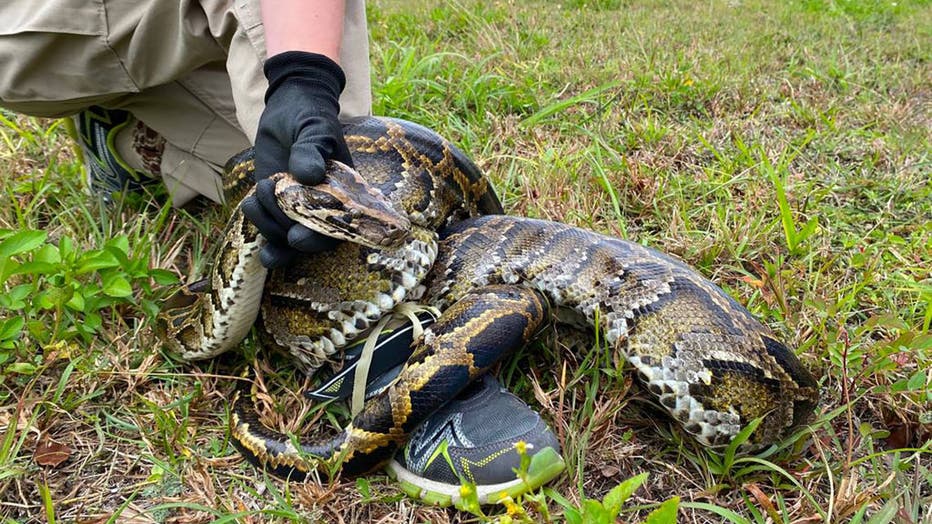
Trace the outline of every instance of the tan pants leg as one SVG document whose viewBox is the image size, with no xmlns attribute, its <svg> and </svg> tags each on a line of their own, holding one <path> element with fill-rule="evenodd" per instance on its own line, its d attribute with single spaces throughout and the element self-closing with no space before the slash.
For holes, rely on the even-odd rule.
<svg viewBox="0 0 932 524">
<path fill-rule="evenodd" d="M 218 202 L 222 201 L 220 173 L 225 162 L 233 155 L 251 145 L 236 118 L 229 78 L 223 65 L 218 63 L 202 68 L 187 75 L 178 81 L 148 89 L 136 95 L 129 96 L 108 106 L 127 110 L 166 140 L 161 162 L 161 175 L 175 206 L 182 206 L 199 194 Z M 132 133 L 131 127 L 123 133 Z"/>
</svg>

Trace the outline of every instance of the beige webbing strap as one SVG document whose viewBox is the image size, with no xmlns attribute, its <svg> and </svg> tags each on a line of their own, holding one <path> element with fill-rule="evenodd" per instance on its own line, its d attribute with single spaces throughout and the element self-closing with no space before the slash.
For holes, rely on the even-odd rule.
<svg viewBox="0 0 932 524">
<path fill-rule="evenodd" d="M 392 315 L 387 315 L 382 318 L 368 335 L 354 372 L 354 382 L 351 403 L 351 415 L 355 417 L 362 409 L 365 399 L 366 386 L 373 353 L 382 330 L 394 316 Z"/>
<path fill-rule="evenodd" d="M 423 327 L 417 313 L 427 312 L 436 318 L 440 315 L 439 309 L 429 306 L 422 305 L 412 302 L 406 302 L 396 306 L 392 313 L 385 316 L 379 321 L 369 334 L 364 345 L 354 372 L 354 382 L 351 400 L 351 415 L 354 416 L 362 410 L 365 400 L 366 389 L 373 353 L 383 329 L 393 320 L 408 319 L 412 324 L 412 335 L 414 340 L 418 339 L 423 333 Z"/>
</svg>

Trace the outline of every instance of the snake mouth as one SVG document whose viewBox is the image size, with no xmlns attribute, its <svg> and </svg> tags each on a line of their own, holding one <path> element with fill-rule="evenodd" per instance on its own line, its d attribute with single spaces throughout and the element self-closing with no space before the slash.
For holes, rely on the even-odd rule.
<svg viewBox="0 0 932 524">
<path fill-rule="evenodd" d="M 324 179 L 321 183 L 311 186 L 301 184 L 288 174 L 280 173 L 273 176 L 276 197 L 283 212 L 290 218 L 312 230 L 331 237 L 378 249 L 398 247 L 409 237 L 411 225 L 407 217 L 400 213 L 386 197 L 369 186 L 356 171 L 341 163 L 335 161 L 330 163 Z"/>
<path fill-rule="evenodd" d="M 399 246 L 408 236 L 411 224 L 406 220 L 387 220 L 383 217 L 375 217 L 367 215 L 365 211 L 361 212 L 351 211 L 326 217 L 326 226 L 316 223 L 320 233 L 373 248 L 391 248 Z M 306 227 L 312 227 L 306 223 Z"/>
</svg>

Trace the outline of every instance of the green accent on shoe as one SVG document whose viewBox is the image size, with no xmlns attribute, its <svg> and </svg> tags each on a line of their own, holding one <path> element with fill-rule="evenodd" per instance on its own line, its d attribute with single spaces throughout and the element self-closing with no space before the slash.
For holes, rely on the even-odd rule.
<svg viewBox="0 0 932 524">
<path fill-rule="evenodd" d="M 460 463 L 462 471 L 466 478 L 462 478 L 459 480 L 473 484 L 477 483 L 475 476 L 472 471 L 472 466 L 476 466 L 477 468 L 481 468 L 507 453 L 514 451 L 513 445 L 492 453 L 480 460 L 475 461 L 465 457 L 460 457 Z M 448 462 L 452 471 L 458 471 L 453 467 L 452 460 Z"/>
<path fill-rule="evenodd" d="M 135 182 L 141 182 L 146 179 L 151 178 L 145 175 L 128 164 L 118 153 L 116 145 L 116 138 L 117 134 L 128 126 L 131 121 L 127 120 L 111 128 L 107 134 L 106 141 L 107 148 L 114 161 L 128 173 L 132 177 Z M 98 159 L 98 162 L 105 166 L 106 164 L 102 160 Z"/>
<path fill-rule="evenodd" d="M 427 465 L 431 465 L 437 457 L 442 455 L 444 459 L 447 463 L 451 470 L 455 470 L 453 461 L 448 452 L 449 440 L 448 442 L 445 438 L 438 446 L 431 455 L 427 461 Z"/>
</svg>

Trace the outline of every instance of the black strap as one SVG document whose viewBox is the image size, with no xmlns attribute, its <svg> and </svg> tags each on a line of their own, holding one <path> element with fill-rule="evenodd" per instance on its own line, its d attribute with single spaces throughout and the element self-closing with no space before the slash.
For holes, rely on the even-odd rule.
<svg viewBox="0 0 932 524">
<path fill-rule="evenodd" d="M 366 388 L 366 399 L 370 398 L 386 388 L 400 372 L 413 350 L 413 324 L 407 323 L 393 330 L 385 330 L 380 334 L 373 353 Z M 306 397 L 322 402 L 339 399 L 346 399 L 350 397 L 354 388 L 355 370 L 367 338 L 363 338 L 344 350 L 344 367 L 315 389 L 305 393 Z M 417 315 L 423 327 L 427 327 L 435 321 L 429 313 L 422 313 Z"/>
</svg>

